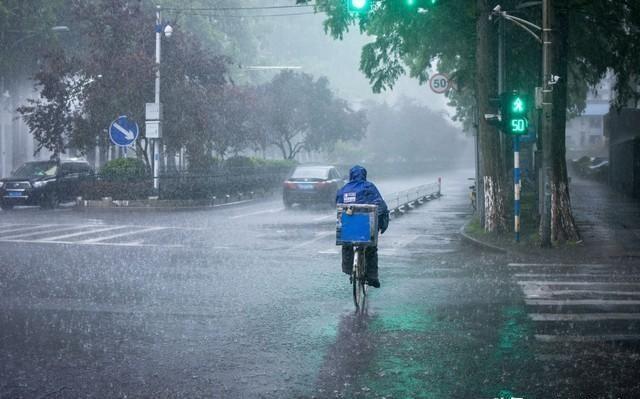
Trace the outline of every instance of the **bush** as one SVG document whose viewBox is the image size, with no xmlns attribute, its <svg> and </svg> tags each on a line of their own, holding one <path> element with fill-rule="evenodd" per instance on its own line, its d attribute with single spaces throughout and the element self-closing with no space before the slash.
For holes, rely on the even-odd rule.
<svg viewBox="0 0 640 399">
<path fill-rule="evenodd" d="M 205 158 L 189 158 L 188 163 L 189 167 L 189 171 L 193 173 L 211 173 L 216 171 L 222 166 L 222 161 L 216 157 L 207 157 Z"/>
<path fill-rule="evenodd" d="M 137 182 L 150 178 L 145 164 L 142 160 L 135 158 L 119 158 L 108 162 L 102 168 L 100 172 L 100 179 L 108 181 L 131 182 Z"/>
<path fill-rule="evenodd" d="M 224 168 L 242 168 L 247 170 L 254 169 L 257 165 L 253 158 L 248 157 L 244 156 L 236 156 L 228 158 L 224 162 Z"/>
<path fill-rule="evenodd" d="M 94 181 L 89 181 L 81 183 L 80 190 L 81 195 L 84 199 L 91 200 L 99 200 L 105 197 L 111 197 L 115 200 L 128 200 L 145 199 L 149 196 L 153 195 L 153 185 L 151 181 L 139 181 L 135 182 L 119 181 L 98 180 Z"/>
</svg>

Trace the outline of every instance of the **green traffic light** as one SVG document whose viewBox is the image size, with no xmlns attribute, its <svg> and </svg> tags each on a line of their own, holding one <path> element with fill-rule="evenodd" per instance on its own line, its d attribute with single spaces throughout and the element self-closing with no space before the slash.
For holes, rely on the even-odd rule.
<svg viewBox="0 0 640 399">
<path fill-rule="evenodd" d="M 527 135 L 529 128 L 529 121 L 527 117 L 528 111 L 528 97 L 525 95 L 514 91 L 512 92 L 505 92 L 500 94 L 500 113 L 502 121 L 502 131 L 508 134 L 515 135 Z"/>
<path fill-rule="evenodd" d="M 351 8 L 355 10 L 362 10 L 366 8 L 368 1 L 369 0 L 349 0 Z"/>
<path fill-rule="evenodd" d="M 406 5 L 410 7 L 414 6 L 416 4 L 416 0 L 405 0 Z"/>
</svg>

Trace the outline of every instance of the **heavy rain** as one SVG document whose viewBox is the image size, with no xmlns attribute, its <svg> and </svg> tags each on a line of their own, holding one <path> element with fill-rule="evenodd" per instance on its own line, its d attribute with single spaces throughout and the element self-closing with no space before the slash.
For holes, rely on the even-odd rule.
<svg viewBox="0 0 640 399">
<path fill-rule="evenodd" d="M 627 399 L 640 397 L 640 82 L 640 5 L 637 1 L 515 0 L 0 0 L 0 398 L 308 398 Z"/>
</svg>

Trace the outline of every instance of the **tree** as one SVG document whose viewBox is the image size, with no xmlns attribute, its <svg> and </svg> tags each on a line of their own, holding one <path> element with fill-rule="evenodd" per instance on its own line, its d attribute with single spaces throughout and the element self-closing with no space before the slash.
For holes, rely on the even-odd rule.
<svg viewBox="0 0 640 399">
<path fill-rule="evenodd" d="M 466 126 L 472 126 L 473 107 L 478 110 L 478 114 L 493 113 L 488 98 L 495 94 L 495 69 L 491 36 L 493 30 L 488 20 L 490 6 L 487 0 L 472 2 L 461 0 L 440 1 L 434 6 L 429 2 L 420 2 L 414 7 L 408 7 L 404 1 L 377 0 L 367 14 L 356 17 L 348 12 L 342 0 L 318 0 L 317 9 L 326 13 L 325 30 L 339 40 L 355 22 L 361 31 L 376 39 L 362 48 L 360 68 L 369 79 L 374 92 L 393 88 L 398 77 L 406 73 L 424 83 L 438 62 L 440 69 L 451 73 L 459 88 L 448 95 L 458 112 L 456 118 L 464 121 Z M 498 131 L 481 119 L 479 123 L 482 175 L 484 184 L 485 210 L 485 228 L 490 231 L 499 231 L 507 229 L 506 199 L 508 192 L 504 179 L 505 170 L 502 158 L 494 156 L 501 153 Z"/>
<path fill-rule="evenodd" d="M 34 109 L 22 108 L 33 121 L 44 120 L 55 109 L 62 118 L 62 110 L 71 111 L 68 104 L 73 104 L 74 119 L 72 124 L 66 123 L 68 144 L 81 151 L 92 149 L 97 143 L 104 149 L 110 145 L 106 131 L 111 122 L 119 116 L 125 114 L 142 125 L 145 103 L 153 99 L 155 68 L 153 29 L 155 23 L 153 10 L 144 8 L 142 4 L 121 0 L 105 0 L 83 1 L 72 1 L 68 11 L 75 22 L 73 29 L 74 35 L 86 38 L 78 58 L 59 57 L 58 67 L 44 74 L 49 82 L 58 82 L 60 95 L 48 99 L 48 108 L 41 106 Z M 164 114 L 164 142 L 171 153 L 185 146 L 196 156 L 210 156 L 210 151 L 202 151 L 210 142 L 202 139 L 207 135 L 207 103 L 207 98 L 216 95 L 227 80 L 227 59 L 204 50 L 195 38 L 177 27 L 171 40 L 164 40 L 165 49 L 163 63 L 162 79 Z M 36 138 L 43 143 L 58 140 L 62 134 L 43 124 Z M 143 132 L 134 150 L 149 165 L 148 144 Z"/>
<path fill-rule="evenodd" d="M 79 117 L 78 113 L 74 109 L 74 103 L 77 98 L 77 92 L 82 86 L 83 82 L 75 75 L 75 71 L 69 66 L 73 63 L 67 60 L 62 52 L 58 51 L 49 54 L 44 61 L 44 67 L 35 76 L 37 86 L 41 87 L 40 98 L 28 100 L 28 104 L 18 108 L 37 142 L 35 152 L 45 149 L 52 152 L 52 159 L 64 153 L 71 136 L 74 123 Z"/>
<path fill-rule="evenodd" d="M 52 29 L 57 23 L 57 15 L 59 10 L 64 9 L 64 0 L 33 0 L 29 1 L 17 0 L 0 0 L 0 78 L 6 90 L 11 88 L 13 82 L 20 81 L 20 78 L 25 78 L 37 70 L 39 55 L 56 41 L 56 34 Z"/>
<path fill-rule="evenodd" d="M 353 111 L 344 100 L 335 97 L 331 91 L 325 78 L 314 80 L 309 74 L 283 71 L 271 81 L 260 88 L 261 97 L 260 116 L 265 126 L 265 132 L 268 142 L 280 149 L 284 159 L 294 159 L 301 150 L 311 151 L 331 148 L 339 140 L 359 139 L 363 137 L 366 127 L 366 117 L 363 111 Z"/>
</svg>

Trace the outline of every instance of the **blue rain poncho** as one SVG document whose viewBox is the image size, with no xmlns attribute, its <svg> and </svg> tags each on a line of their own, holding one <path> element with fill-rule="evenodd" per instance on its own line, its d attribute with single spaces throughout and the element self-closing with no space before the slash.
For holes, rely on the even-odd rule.
<svg viewBox="0 0 640 399">
<path fill-rule="evenodd" d="M 374 184 L 366 180 L 367 172 L 364 167 L 358 165 L 351 167 L 348 183 L 338 190 L 336 198 L 336 203 L 341 204 L 370 204 L 377 205 L 378 219 L 379 231 L 384 232 L 388 226 L 389 216 L 388 207 L 377 188 Z"/>
</svg>

